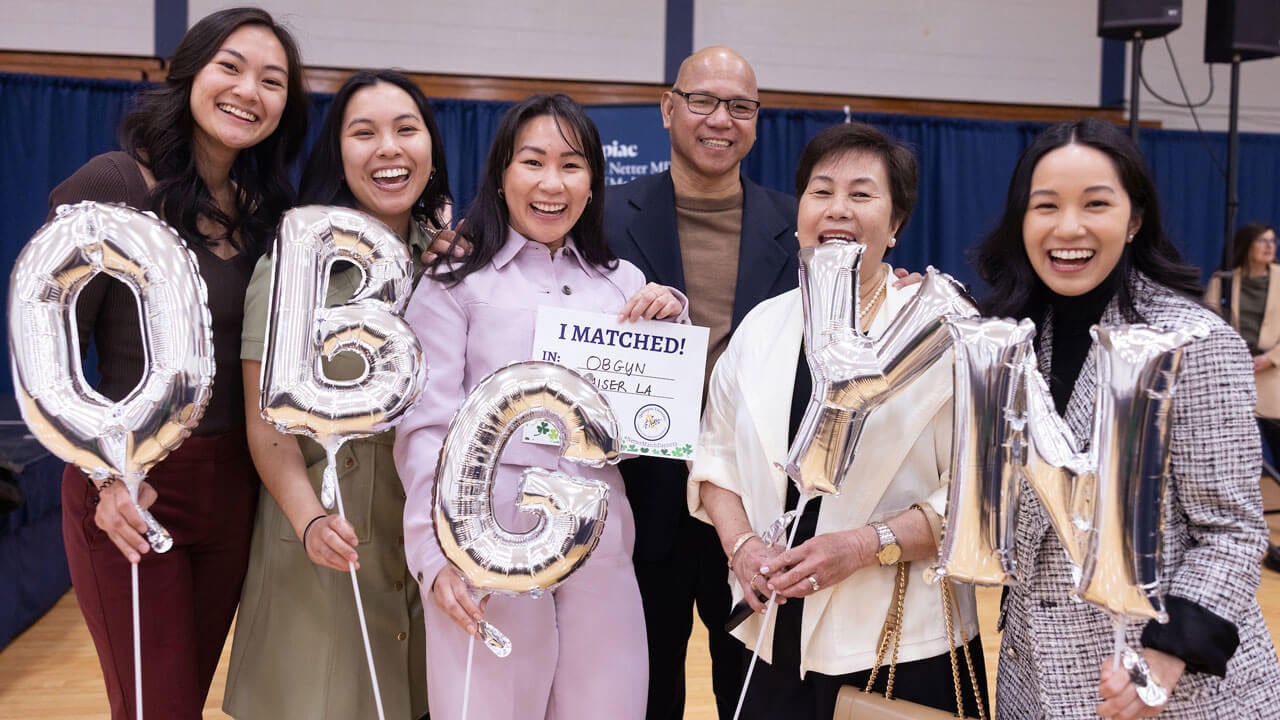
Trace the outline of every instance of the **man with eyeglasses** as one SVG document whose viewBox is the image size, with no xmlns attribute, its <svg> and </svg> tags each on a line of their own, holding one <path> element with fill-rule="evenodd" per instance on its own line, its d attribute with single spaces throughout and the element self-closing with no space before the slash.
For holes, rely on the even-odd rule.
<svg viewBox="0 0 1280 720">
<path fill-rule="evenodd" d="M 710 328 L 707 377 L 737 324 L 758 303 L 797 286 L 796 201 L 788 195 L 763 188 L 741 176 L 741 162 L 755 142 L 759 101 L 755 74 L 746 60 L 729 48 L 710 46 L 683 61 L 674 87 L 661 96 L 661 113 L 671 141 L 670 171 L 610 187 L 606 197 L 606 230 L 614 253 L 640 267 L 651 281 L 673 286 L 687 293 L 692 322 Z M 689 516 L 686 496 L 687 466 L 640 456 L 620 465 L 635 517 L 636 535 L 634 561 L 644 605 L 650 654 L 648 719 L 681 720 L 685 696 L 685 658 L 695 602 L 709 635 L 714 693 L 721 719 L 732 718 L 743 677 L 742 645 L 723 628 L 732 604 L 725 565 L 730 548 L 722 548 L 713 527 Z"/>
</svg>

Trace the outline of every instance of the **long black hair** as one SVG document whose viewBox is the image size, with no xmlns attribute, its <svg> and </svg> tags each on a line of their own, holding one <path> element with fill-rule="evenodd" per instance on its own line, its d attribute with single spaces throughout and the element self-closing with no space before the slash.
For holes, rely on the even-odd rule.
<svg viewBox="0 0 1280 720">
<path fill-rule="evenodd" d="M 412 210 L 415 219 L 425 221 L 438 228 L 444 226 L 444 210 L 451 201 L 444 143 L 430 103 L 419 87 L 406 76 L 394 70 L 383 69 L 357 72 L 347 79 L 334 96 L 319 130 L 319 135 L 307 161 L 300 183 L 299 199 L 302 204 L 338 205 L 355 208 L 357 203 L 345 179 L 341 151 L 342 125 L 346 109 L 351 99 L 359 90 L 382 83 L 393 85 L 405 91 L 417 107 L 430 136 L 433 172 Z"/>
<path fill-rule="evenodd" d="M 1241 226 L 1234 235 L 1233 239 L 1232 268 L 1244 268 L 1253 242 L 1268 231 L 1274 232 L 1274 227 L 1261 222 L 1252 222 Z"/>
<path fill-rule="evenodd" d="M 303 82 L 303 70 L 297 45 L 289 31 L 274 21 L 270 14 L 258 8 L 242 7 L 218 11 L 198 21 L 185 35 L 170 60 L 168 75 L 162 85 L 142 92 L 121 126 L 120 143 L 137 161 L 151 170 L 157 182 L 151 192 L 157 214 L 191 243 L 209 246 L 219 239 L 237 244 L 240 250 L 259 255 L 269 243 L 281 214 L 293 205 L 294 193 L 288 170 L 301 149 L 307 127 L 307 98 Z M 213 59 L 229 35 L 245 25 L 260 25 L 271 31 L 282 45 L 288 62 L 287 97 L 277 129 L 263 141 L 238 153 L 230 172 L 237 188 L 234 215 L 218 208 L 198 171 L 193 142 L 195 124 L 190 105 L 193 78 Z M 226 228 L 224 238 L 206 238 L 196 226 L 201 215 Z"/>
<path fill-rule="evenodd" d="M 604 228 L 603 197 L 605 185 L 604 153 L 597 128 L 579 104 L 564 94 L 538 94 L 530 97 L 510 108 L 500 120 L 486 161 L 483 180 L 458 234 L 472 244 L 472 251 L 463 260 L 455 261 L 447 254 L 437 258 L 436 264 L 458 263 L 447 272 L 438 275 L 443 281 L 455 283 L 488 264 L 506 242 L 509 222 L 509 213 L 502 192 L 503 174 L 514 158 L 516 137 L 520 129 L 534 118 L 551 116 L 566 143 L 585 158 L 591 175 L 591 197 L 570 232 L 583 259 L 596 266 L 611 269 L 617 267 L 617 259 L 607 243 Z"/>
<path fill-rule="evenodd" d="M 1116 271 L 1121 279 L 1117 293 L 1119 309 L 1127 322 L 1140 322 L 1142 318 L 1130 296 L 1128 277 L 1136 269 L 1156 282 L 1192 298 L 1199 298 L 1199 270 L 1184 263 L 1178 250 L 1165 233 L 1154 182 L 1138 148 L 1124 132 L 1109 122 L 1091 118 L 1053 125 L 1034 138 L 1019 159 L 1010 182 L 1004 211 L 996 227 L 983 240 L 977 249 L 977 272 L 993 291 L 982 304 L 983 315 L 1039 319 L 1047 301 L 1048 289 L 1032 268 L 1024 245 L 1023 222 L 1028 207 L 1033 172 L 1042 158 L 1051 151 L 1072 144 L 1084 145 L 1100 151 L 1110 159 L 1130 200 L 1133 213 L 1141 217 L 1140 228 L 1122 254 Z"/>
</svg>

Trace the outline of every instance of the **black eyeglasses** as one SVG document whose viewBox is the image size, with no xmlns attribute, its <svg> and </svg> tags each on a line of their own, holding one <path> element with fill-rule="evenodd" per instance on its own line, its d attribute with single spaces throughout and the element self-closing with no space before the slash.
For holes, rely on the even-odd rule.
<svg viewBox="0 0 1280 720">
<path fill-rule="evenodd" d="M 697 92 L 689 93 L 673 88 L 671 92 L 685 99 L 690 111 L 700 115 L 712 115 L 722 102 L 726 105 L 729 115 L 736 119 L 745 120 L 753 118 L 756 114 L 761 104 L 759 101 L 743 98 L 724 99 L 710 94 Z"/>
</svg>

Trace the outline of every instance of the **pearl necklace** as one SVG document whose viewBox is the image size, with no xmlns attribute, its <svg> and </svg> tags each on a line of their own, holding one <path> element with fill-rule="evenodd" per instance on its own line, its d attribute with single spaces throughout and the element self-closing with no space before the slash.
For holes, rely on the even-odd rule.
<svg viewBox="0 0 1280 720">
<path fill-rule="evenodd" d="M 883 272 L 879 283 L 869 299 L 864 303 L 860 303 L 857 308 L 857 320 L 860 328 L 864 319 L 868 317 L 872 310 L 876 308 L 877 304 L 886 292 L 887 286 L 888 272 Z"/>
</svg>

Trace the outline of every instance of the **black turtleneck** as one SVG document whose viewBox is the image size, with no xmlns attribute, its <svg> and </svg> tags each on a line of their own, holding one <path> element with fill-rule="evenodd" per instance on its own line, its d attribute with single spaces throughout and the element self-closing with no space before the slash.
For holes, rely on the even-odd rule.
<svg viewBox="0 0 1280 720">
<path fill-rule="evenodd" d="M 1092 344 L 1090 328 L 1099 322 L 1103 312 L 1118 288 L 1122 262 L 1120 263 L 1103 282 L 1083 295 L 1075 296 L 1064 296 L 1048 291 L 1048 305 L 1052 310 L 1053 338 L 1051 364 L 1050 389 L 1058 414 L 1064 414 L 1081 369 Z"/>
</svg>

